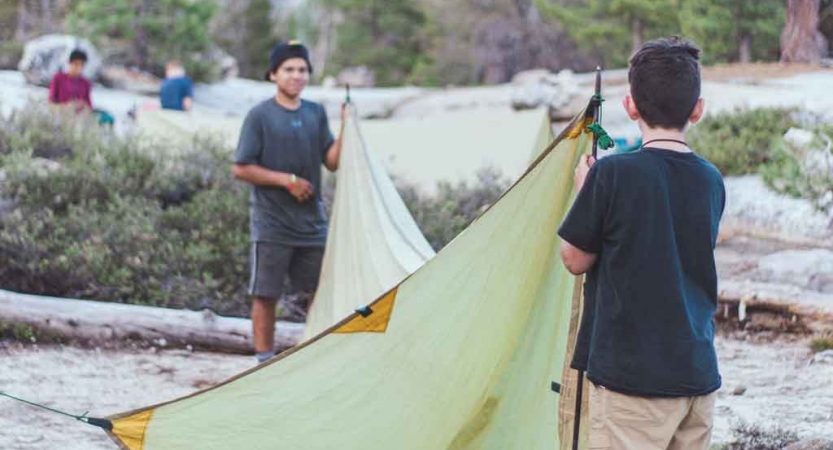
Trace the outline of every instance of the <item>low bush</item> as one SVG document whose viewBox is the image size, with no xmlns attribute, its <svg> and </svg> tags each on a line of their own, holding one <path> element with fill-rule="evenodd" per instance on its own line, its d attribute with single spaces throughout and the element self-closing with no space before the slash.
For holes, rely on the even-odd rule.
<svg viewBox="0 0 833 450">
<path fill-rule="evenodd" d="M 741 421 L 733 426 L 732 430 L 734 439 L 732 443 L 723 448 L 726 450 L 782 450 L 789 445 L 799 441 L 799 439 L 796 433 L 776 426 L 771 428 L 765 428 Z"/>
<path fill-rule="evenodd" d="M 687 136 L 687 141 L 694 150 L 714 164 L 725 176 L 757 173 L 762 165 L 769 163 L 773 158 L 776 144 L 788 129 L 798 125 L 797 111 L 792 109 L 774 108 L 759 108 L 757 109 L 738 109 L 708 116 L 693 127 Z"/>
<path fill-rule="evenodd" d="M 804 149 L 781 138 L 776 144 L 772 160 L 761 168 L 761 173 L 767 185 L 776 191 L 798 198 L 804 198 L 812 201 L 819 210 L 829 213 L 833 213 L 833 153 L 831 153 L 833 130 L 833 126 L 829 125 L 809 127 L 809 131 L 815 132 L 816 138 Z"/>
<path fill-rule="evenodd" d="M 121 139 L 92 122 L 91 118 L 48 107 L 33 105 L 0 122 L 0 136 L 5 152 L 0 157 L 0 208 L 6 208 L 0 218 L 0 288 L 36 294 L 195 309 L 210 308 L 222 314 L 247 316 L 249 305 L 247 298 L 249 232 L 247 186 L 230 177 L 231 150 L 219 139 L 199 138 L 182 148 L 171 148 L 145 138 Z M 475 183 L 440 183 L 435 195 L 426 196 L 413 186 L 398 182 L 402 195 L 431 244 L 438 250 L 458 234 L 505 190 L 509 183 L 493 170 L 483 170 Z M 329 208 L 335 188 L 335 177 L 325 177 L 322 195 Z"/>
</svg>

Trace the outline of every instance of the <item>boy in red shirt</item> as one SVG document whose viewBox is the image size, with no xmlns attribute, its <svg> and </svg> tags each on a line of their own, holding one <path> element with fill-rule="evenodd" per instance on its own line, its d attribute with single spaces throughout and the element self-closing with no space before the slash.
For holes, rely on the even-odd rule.
<svg viewBox="0 0 833 450">
<path fill-rule="evenodd" d="M 91 111 L 92 109 L 90 94 L 91 90 L 91 84 L 87 79 L 83 77 L 83 70 L 87 60 L 87 56 L 84 51 L 77 49 L 71 52 L 69 60 L 69 66 L 67 72 L 59 71 L 53 78 L 50 84 L 49 91 L 49 102 L 55 104 L 76 103 L 76 110 L 79 112 L 84 110 Z"/>
</svg>

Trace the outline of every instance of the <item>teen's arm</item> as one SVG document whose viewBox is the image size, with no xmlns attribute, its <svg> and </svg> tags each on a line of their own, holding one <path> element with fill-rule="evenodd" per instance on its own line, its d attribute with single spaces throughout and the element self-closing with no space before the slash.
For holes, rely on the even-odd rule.
<svg viewBox="0 0 833 450">
<path fill-rule="evenodd" d="M 59 75 L 57 74 L 53 76 L 53 77 L 49 86 L 49 102 L 56 104 L 60 103 L 59 102 L 58 89 L 59 91 Z"/>
<path fill-rule="evenodd" d="M 583 154 L 574 172 L 574 188 L 577 192 L 575 200 L 567 216 L 559 229 L 558 233 L 561 238 L 560 251 L 560 256 L 567 270 L 574 275 L 580 275 L 590 270 L 596 262 L 602 246 L 603 226 L 607 200 L 605 191 L 596 168 L 594 158 Z"/>
<path fill-rule="evenodd" d="M 184 90 L 185 90 L 183 97 L 182 105 L 184 111 L 191 111 L 193 104 L 193 86 L 190 78 L 187 78 L 187 83 Z"/>
<path fill-rule="evenodd" d="M 341 118 L 338 138 L 334 140 L 327 150 L 324 157 L 324 164 L 326 168 L 332 172 L 334 172 L 339 168 L 340 155 L 342 147 L 342 137 L 345 126 L 346 104 L 342 104 L 340 118 Z M 329 130 L 329 123 L 324 112 L 322 129 Z M 326 134 L 330 134 L 328 130 Z"/>
<path fill-rule="evenodd" d="M 343 123 L 338 137 L 329 148 L 326 153 L 324 164 L 329 171 L 334 172 L 338 170 L 342 145 Z"/>
<path fill-rule="evenodd" d="M 93 110 L 93 108 L 91 100 L 91 96 L 92 84 L 88 82 L 86 92 L 83 100 L 86 106 L 89 110 Z"/>
<path fill-rule="evenodd" d="M 236 179 L 263 186 L 271 186 L 280 187 L 286 189 L 300 202 L 304 202 L 312 198 L 314 191 L 311 183 L 304 179 L 288 173 L 270 170 L 256 164 L 245 164 L 235 163 L 232 169 L 233 175 Z"/>
<path fill-rule="evenodd" d="M 252 184 L 264 186 L 270 186 L 286 188 L 290 181 L 291 174 L 271 170 L 256 164 L 248 164 L 234 163 L 232 170 L 234 178 L 243 181 L 248 182 Z"/>
<path fill-rule="evenodd" d="M 598 254 L 586 252 L 574 246 L 565 240 L 562 240 L 560 247 L 560 255 L 563 263 L 569 272 L 575 275 L 580 275 L 585 273 L 591 269 L 596 263 Z"/>
</svg>

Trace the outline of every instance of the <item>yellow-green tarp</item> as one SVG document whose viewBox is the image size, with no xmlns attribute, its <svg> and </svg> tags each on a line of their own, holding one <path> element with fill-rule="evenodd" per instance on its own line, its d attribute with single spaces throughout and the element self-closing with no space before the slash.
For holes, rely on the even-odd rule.
<svg viewBox="0 0 833 450">
<path fill-rule="evenodd" d="M 506 194 L 449 245 L 400 284 L 370 304 L 370 315 L 354 314 L 313 339 L 248 372 L 212 388 L 178 400 L 110 417 L 116 425 L 112 437 L 129 450 L 225 449 L 374 450 L 555 449 L 570 445 L 561 436 L 569 435 L 570 418 L 559 414 L 560 395 L 552 390 L 552 382 L 563 382 L 571 322 L 577 320 L 577 280 L 564 269 L 558 256 L 557 229 L 572 202 L 572 174 L 580 154 L 590 149 L 591 141 L 582 112 Z"/>
</svg>

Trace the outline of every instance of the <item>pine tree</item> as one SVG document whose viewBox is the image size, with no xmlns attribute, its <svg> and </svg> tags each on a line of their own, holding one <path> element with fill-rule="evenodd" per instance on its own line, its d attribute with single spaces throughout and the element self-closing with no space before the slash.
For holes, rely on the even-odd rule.
<svg viewBox="0 0 833 450">
<path fill-rule="evenodd" d="M 377 83 L 381 85 L 391 85 L 405 82 L 416 66 L 423 60 L 424 44 L 421 30 L 426 22 L 426 14 L 413 0 L 320 0 L 324 6 L 337 9 L 343 14 L 343 20 L 338 27 L 336 49 L 331 59 L 336 68 L 349 66 L 366 65 L 375 72 Z"/>
<path fill-rule="evenodd" d="M 685 0 L 682 5 L 680 19 L 684 35 L 696 41 L 704 51 L 703 61 L 708 62 L 748 62 L 754 60 L 777 60 L 779 56 L 780 35 L 785 19 L 784 0 Z"/>
<path fill-rule="evenodd" d="M 679 33 L 678 10 L 678 0 L 585 0 L 566 4 L 552 0 L 539 0 L 539 6 L 545 14 L 558 20 L 578 42 L 580 46 L 594 53 L 603 66 L 626 66 L 629 55 L 642 46 L 646 40 Z"/>
<path fill-rule="evenodd" d="M 786 23 L 781 35 L 781 62 L 790 62 L 818 63 L 823 55 L 819 45 L 819 41 L 823 41 L 824 37 L 819 33 L 819 22 L 820 0 L 789 0 L 788 5 Z"/>
<path fill-rule="evenodd" d="M 100 43 L 110 42 L 121 48 L 129 48 L 126 62 L 156 73 L 161 73 L 166 61 L 172 59 L 181 60 L 189 70 L 199 72 L 207 69 L 200 66 L 198 54 L 209 49 L 211 41 L 208 31 L 208 24 L 217 10 L 217 5 L 211 1 L 171 0 L 79 0 L 70 17 L 70 28 L 76 34 L 90 38 Z"/>
<path fill-rule="evenodd" d="M 262 76 L 267 66 L 269 52 L 275 44 L 277 39 L 273 29 L 274 25 L 272 11 L 272 5 L 270 0 L 251 0 L 244 13 L 245 35 L 243 50 L 245 58 L 245 66 L 240 66 L 242 75 L 259 80 Z M 287 36 L 283 39 L 291 38 L 293 36 Z"/>
</svg>

